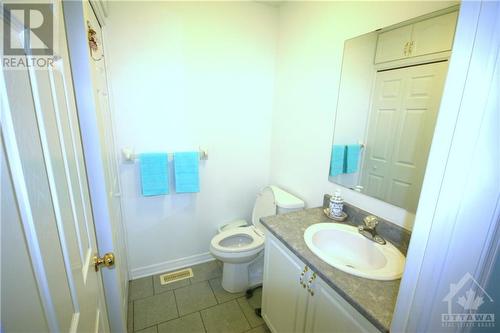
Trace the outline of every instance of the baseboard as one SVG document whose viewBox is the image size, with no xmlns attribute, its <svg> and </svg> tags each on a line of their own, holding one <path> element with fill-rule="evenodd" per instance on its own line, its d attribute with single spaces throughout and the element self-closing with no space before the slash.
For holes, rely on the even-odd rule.
<svg viewBox="0 0 500 333">
<path fill-rule="evenodd" d="M 146 266 L 133 269 L 130 272 L 130 278 L 131 280 L 153 275 L 182 268 L 193 265 L 215 260 L 215 259 L 210 252 L 203 253 L 182 258 Z"/>
</svg>

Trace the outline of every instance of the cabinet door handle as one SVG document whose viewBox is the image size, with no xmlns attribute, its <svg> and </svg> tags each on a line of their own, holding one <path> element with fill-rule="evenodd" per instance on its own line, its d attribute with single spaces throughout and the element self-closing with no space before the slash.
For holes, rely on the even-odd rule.
<svg viewBox="0 0 500 333">
<path fill-rule="evenodd" d="M 410 42 L 407 42 L 404 47 L 404 53 L 403 51 L 404 56 L 408 56 L 409 54 L 408 55 L 409 46 Z"/>
<path fill-rule="evenodd" d="M 303 288 L 306 288 L 306 284 L 304 282 L 304 277 L 307 271 L 308 271 L 308 267 L 306 266 L 304 266 L 304 269 L 300 275 L 299 281 L 301 286 L 302 284 Z"/>
<path fill-rule="evenodd" d="M 316 273 L 313 273 L 311 277 L 309 279 L 307 287 L 307 291 L 309 292 L 311 296 L 314 296 L 314 291 L 311 287 L 312 282 L 316 279 Z"/>
<path fill-rule="evenodd" d="M 412 40 L 409 44 L 408 56 L 409 55 L 411 55 L 413 51 L 413 48 L 415 44 L 414 40 L 413 42 Z"/>
</svg>

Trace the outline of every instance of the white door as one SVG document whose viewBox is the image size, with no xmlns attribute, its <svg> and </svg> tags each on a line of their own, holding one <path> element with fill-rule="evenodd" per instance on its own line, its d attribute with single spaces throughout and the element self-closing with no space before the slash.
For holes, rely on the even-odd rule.
<svg viewBox="0 0 500 333">
<path fill-rule="evenodd" d="M 62 15 L 55 15 L 58 27 L 56 36 L 59 46 L 54 65 L 47 69 L 11 70 L 4 69 L 1 85 L 2 91 L 2 135 L 6 153 L 3 158 L 7 163 L 10 177 L 6 177 L 2 169 L 2 178 L 10 179 L 10 182 L 2 182 L 2 193 L 12 187 L 15 194 L 15 204 L 7 207 L 2 206 L 2 216 L 18 216 L 19 220 L 13 219 L 5 221 L 6 229 L 14 235 L 22 233 L 29 259 L 20 253 L 19 261 L 30 264 L 36 286 L 30 286 L 38 292 L 32 296 L 33 304 L 19 304 L 20 308 L 33 306 L 38 300 L 43 309 L 44 323 L 37 331 L 68 332 L 108 332 L 109 328 L 100 272 L 94 271 L 93 258 L 97 253 L 96 240 L 80 138 L 80 131 L 76 114 L 72 83 L 69 67 L 64 26 Z M 2 329 L 6 331 L 30 331 L 30 318 L 4 316 L 4 306 L 2 306 Z M 20 46 L 20 27 L 14 27 L 14 43 Z M 19 303 L 18 299 L 5 299 L 2 292 L 2 304 Z M 61 13 L 61 4 L 55 1 L 56 13 Z M 2 278 L 7 264 L 2 257 Z M 2 284 L 2 290 L 17 287 Z M 9 255 L 15 263 L 16 252 Z M 15 228 L 16 223 L 22 223 L 22 228 Z M 2 248 L 2 255 L 9 249 Z"/>
<path fill-rule="evenodd" d="M 349 333 L 353 332 L 362 333 L 370 333 L 380 332 L 374 326 L 321 279 L 318 276 L 314 281 L 312 287 L 314 293 L 308 298 L 308 303 L 305 332 L 314 333 Z"/>
<path fill-rule="evenodd" d="M 417 206 L 427 160 L 443 89 L 448 62 L 436 63 L 386 71 L 377 73 L 367 138 L 362 186 L 367 194 L 414 212 Z"/>
<path fill-rule="evenodd" d="M 299 279 L 305 267 L 303 263 L 292 255 L 276 240 L 267 232 L 266 239 L 262 305 L 262 315 L 272 332 L 278 333 L 283 332 L 291 333 L 304 331 L 304 321 L 307 302 L 307 292 L 301 285 Z"/>
<path fill-rule="evenodd" d="M 84 19 L 87 25 L 87 29 L 91 29 L 96 32 L 97 47 L 97 51 L 88 52 L 90 67 L 96 117 L 99 130 L 99 138 L 101 150 L 101 159 L 104 165 L 105 185 L 107 192 L 107 199 L 110 219 L 109 220 L 113 233 L 112 237 L 114 247 L 113 252 L 121 259 L 116 261 L 115 266 L 115 271 L 118 275 L 117 279 L 121 295 L 121 306 L 122 318 L 126 317 L 128 303 L 127 302 L 128 272 L 125 239 L 125 234 L 122 222 L 122 214 L 120 196 L 121 194 L 119 181 L 117 159 L 118 159 L 115 142 L 114 121 L 110 106 L 107 77 L 106 64 L 106 59 L 103 54 L 105 48 L 103 34 L 101 26 L 89 2 L 84 2 L 83 7 Z"/>
</svg>

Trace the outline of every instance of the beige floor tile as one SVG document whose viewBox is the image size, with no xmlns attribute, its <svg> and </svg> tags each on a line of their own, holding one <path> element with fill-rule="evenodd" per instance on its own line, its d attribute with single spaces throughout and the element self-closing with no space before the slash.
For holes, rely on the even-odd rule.
<svg viewBox="0 0 500 333">
<path fill-rule="evenodd" d="M 233 300 L 210 308 L 205 310 L 201 311 L 203 322 L 208 333 L 239 333 L 244 332 L 250 329 L 250 326 L 245 317 L 242 311 L 235 300 Z"/>
</svg>

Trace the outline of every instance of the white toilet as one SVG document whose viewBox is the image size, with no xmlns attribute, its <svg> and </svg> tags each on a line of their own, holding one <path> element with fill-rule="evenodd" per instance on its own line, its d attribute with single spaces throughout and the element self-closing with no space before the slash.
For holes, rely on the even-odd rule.
<svg viewBox="0 0 500 333">
<path fill-rule="evenodd" d="M 244 291 L 251 287 L 262 284 L 263 258 L 263 253 L 265 236 L 263 227 L 260 222 L 260 218 L 299 210 L 304 208 L 304 202 L 300 199 L 285 191 L 275 186 L 267 186 L 258 194 L 254 206 L 252 216 L 252 225 L 248 226 L 247 222 L 243 220 L 234 221 L 219 228 L 219 233 L 211 240 L 210 251 L 215 257 L 223 262 L 223 269 L 222 286 L 226 291 L 234 293 Z"/>
</svg>

